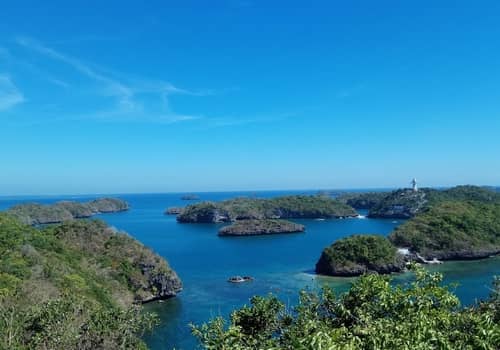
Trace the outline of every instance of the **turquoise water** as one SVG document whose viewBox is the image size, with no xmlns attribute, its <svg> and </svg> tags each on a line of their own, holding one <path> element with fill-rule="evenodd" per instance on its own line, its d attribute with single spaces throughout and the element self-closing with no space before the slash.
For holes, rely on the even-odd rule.
<svg viewBox="0 0 500 350">
<path fill-rule="evenodd" d="M 217 231 L 220 225 L 212 224 L 178 224 L 173 216 L 164 216 L 163 212 L 167 206 L 185 205 L 191 202 L 180 200 L 181 194 L 138 194 L 134 195 L 117 195 L 130 203 L 132 209 L 128 212 L 100 215 L 99 217 L 118 229 L 126 231 L 167 259 L 180 276 L 184 284 L 184 290 L 176 297 L 161 303 L 150 304 L 146 308 L 156 311 L 160 316 L 163 323 L 145 338 L 152 349 L 193 349 L 197 344 L 190 334 L 188 326 L 190 322 L 198 324 L 218 315 L 227 316 L 231 310 L 248 302 L 250 297 L 257 294 L 264 295 L 271 293 L 279 295 L 286 304 L 295 305 L 298 290 L 306 288 L 317 289 L 326 282 L 339 291 L 346 290 L 352 280 L 314 276 L 314 266 L 323 248 L 339 238 L 355 233 L 373 233 L 386 235 L 402 221 L 375 219 L 351 219 L 316 221 L 312 220 L 295 220 L 306 225 L 306 233 L 251 237 L 217 237 Z M 492 276 L 500 271 L 500 259 L 493 258 L 485 260 L 470 262 L 452 262 L 430 268 L 445 272 L 446 281 L 459 282 L 456 292 L 464 304 L 473 303 L 476 298 L 485 298 L 488 294 Z M 93 196 L 25 197 L 0 198 L 0 211 L 18 202 L 31 201 L 49 203 L 63 199 L 84 200 L 97 197 Z M 201 200 L 220 200 L 237 196 L 249 196 L 270 197 L 292 192 L 226 193 L 200 193 Z M 231 275 L 250 275 L 256 278 L 253 282 L 242 284 L 231 284 L 225 281 Z M 401 275 L 396 279 L 405 280 L 407 276 Z"/>
</svg>

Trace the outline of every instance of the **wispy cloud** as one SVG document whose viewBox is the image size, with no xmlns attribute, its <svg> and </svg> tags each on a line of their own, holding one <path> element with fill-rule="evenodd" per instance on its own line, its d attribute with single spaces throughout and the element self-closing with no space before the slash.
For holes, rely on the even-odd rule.
<svg viewBox="0 0 500 350">
<path fill-rule="evenodd" d="M 25 101 L 25 99 L 23 95 L 13 82 L 11 78 L 7 75 L 0 75 L 0 110 L 7 110 Z"/>
<path fill-rule="evenodd" d="M 141 78 L 134 78 L 110 72 L 109 70 L 87 63 L 80 59 L 59 51 L 31 38 L 19 37 L 15 39 L 17 44 L 24 48 L 50 59 L 67 65 L 96 84 L 95 93 L 105 98 L 112 98 L 114 102 L 112 107 L 104 110 L 98 110 L 76 116 L 68 116 L 66 118 L 106 120 L 137 120 L 162 123 L 175 123 L 192 120 L 200 119 L 200 116 L 182 115 L 173 112 L 169 102 L 169 96 L 176 94 L 195 96 L 207 96 L 214 93 L 210 90 L 200 91 L 192 91 L 175 86 L 169 82 L 148 80 Z M 145 96 L 155 98 L 161 103 L 161 108 L 153 111 L 145 107 Z M 61 87 L 70 87 L 70 84 L 60 79 L 50 77 L 49 81 Z"/>
</svg>

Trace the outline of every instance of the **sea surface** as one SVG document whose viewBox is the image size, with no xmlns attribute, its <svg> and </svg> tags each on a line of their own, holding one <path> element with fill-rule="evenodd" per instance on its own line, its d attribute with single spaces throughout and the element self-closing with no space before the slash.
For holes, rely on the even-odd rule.
<svg viewBox="0 0 500 350">
<path fill-rule="evenodd" d="M 147 304 L 147 309 L 157 312 L 161 318 L 161 325 L 144 338 L 151 349 L 195 349 L 198 343 L 190 334 L 188 323 L 200 324 L 218 316 L 227 317 L 233 309 L 249 303 L 249 299 L 254 295 L 276 294 L 290 307 L 296 304 L 298 291 L 302 289 L 319 290 L 323 284 L 329 284 L 338 292 L 346 291 L 353 279 L 323 277 L 314 275 L 314 266 L 323 249 L 339 238 L 356 233 L 365 233 L 387 235 L 403 220 L 358 218 L 323 220 L 293 220 L 306 225 L 306 233 L 248 237 L 218 237 L 217 232 L 221 224 L 178 224 L 174 216 L 162 215 L 168 206 L 182 206 L 195 202 L 182 200 L 180 193 L 164 194 L 136 194 L 106 195 L 121 198 L 129 202 L 131 209 L 126 212 L 95 216 L 120 230 L 125 231 L 167 259 L 183 281 L 184 289 L 178 296 L 161 303 Z M 493 275 L 500 274 L 500 258 L 491 258 L 486 260 L 463 262 L 448 262 L 443 265 L 428 267 L 445 273 L 445 283 L 457 282 L 458 286 L 454 289 L 465 306 L 488 296 Z M 85 201 L 96 198 L 101 195 L 78 196 L 0 197 L 0 211 L 20 202 L 52 203 L 61 200 Z M 248 196 L 264 198 L 287 194 L 313 194 L 317 191 L 267 191 L 263 192 L 242 192 L 198 193 L 200 200 L 220 200 L 242 196 Z M 242 284 L 227 283 L 227 278 L 234 275 L 251 275 L 256 280 Z M 396 277 L 397 281 L 403 282 L 410 277 L 407 273 Z"/>
</svg>

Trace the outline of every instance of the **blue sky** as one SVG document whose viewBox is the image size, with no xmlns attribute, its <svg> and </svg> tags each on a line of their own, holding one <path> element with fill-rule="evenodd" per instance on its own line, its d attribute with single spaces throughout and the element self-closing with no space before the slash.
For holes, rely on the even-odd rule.
<svg viewBox="0 0 500 350">
<path fill-rule="evenodd" d="M 0 16 L 0 194 L 101 193 L 324 188 L 393 187 L 406 186 L 414 176 L 424 185 L 500 184 L 500 1 L 335 1 L 289 2 L 229 0 L 212 2 L 192 1 L 73 1 L 4 1 Z"/>
</svg>

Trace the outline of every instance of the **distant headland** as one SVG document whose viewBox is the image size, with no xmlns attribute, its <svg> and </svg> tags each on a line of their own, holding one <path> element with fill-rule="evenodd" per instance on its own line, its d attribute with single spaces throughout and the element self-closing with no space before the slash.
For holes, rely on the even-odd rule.
<svg viewBox="0 0 500 350">
<path fill-rule="evenodd" d="M 59 223 L 70 220 L 82 218 L 88 218 L 101 213 L 111 213 L 129 210 L 129 205 L 126 201 L 116 198 L 100 198 L 87 202 L 63 201 L 50 205 L 45 205 L 37 203 L 25 203 L 16 205 L 8 209 L 6 213 L 15 217 L 20 221 L 26 224 L 33 225 L 37 225 Z"/>
</svg>

